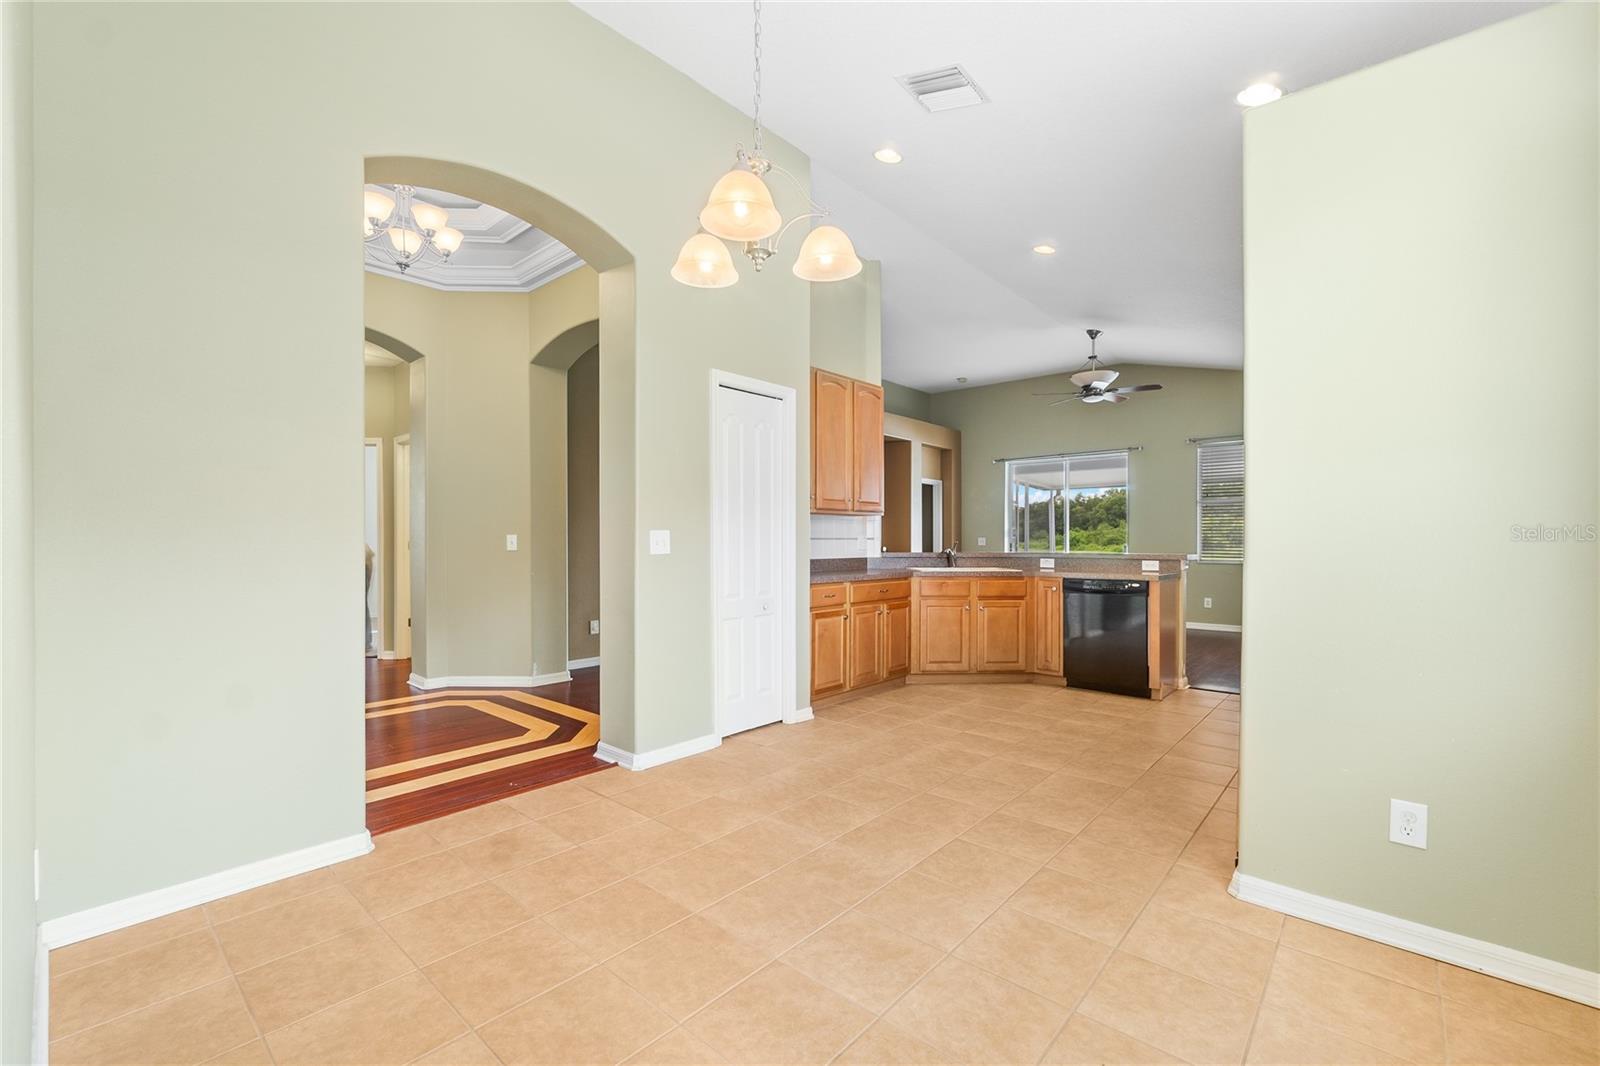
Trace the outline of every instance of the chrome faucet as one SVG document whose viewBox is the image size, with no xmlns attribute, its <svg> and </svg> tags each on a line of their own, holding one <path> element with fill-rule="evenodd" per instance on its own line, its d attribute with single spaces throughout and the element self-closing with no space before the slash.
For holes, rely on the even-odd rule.
<svg viewBox="0 0 1600 1066">
<path fill-rule="evenodd" d="M 957 551 L 955 547 L 951 547 L 943 550 L 940 554 L 944 557 L 947 566 L 952 568 L 956 566 L 956 561 Z"/>
</svg>

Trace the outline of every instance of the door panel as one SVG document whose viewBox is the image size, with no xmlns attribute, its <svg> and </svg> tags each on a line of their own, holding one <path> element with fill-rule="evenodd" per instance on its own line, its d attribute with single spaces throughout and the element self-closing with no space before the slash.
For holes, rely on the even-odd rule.
<svg viewBox="0 0 1600 1066">
<path fill-rule="evenodd" d="M 922 673 L 956 673 L 969 671 L 971 664 L 971 641 L 970 606 L 967 600 L 932 600 L 922 599 L 918 618 L 919 658 Z"/>
<path fill-rule="evenodd" d="M 849 688 L 866 687 L 883 679 L 883 663 L 881 639 L 881 607 L 875 603 L 850 606 L 848 631 L 849 655 Z"/>
<path fill-rule="evenodd" d="M 1062 584 L 1060 579 L 1041 579 L 1036 580 L 1033 616 L 1034 672 L 1054 676 L 1062 676 Z"/>
<path fill-rule="evenodd" d="M 811 505 L 812 512 L 849 512 L 852 508 L 852 383 L 850 379 L 824 371 L 812 370 L 812 470 Z"/>
<path fill-rule="evenodd" d="M 848 656 L 846 632 L 848 626 L 846 608 L 815 609 L 811 615 L 811 663 L 812 697 L 815 699 L 845 691 L 847 687 L 847 672 Z"/>
<path fill-rule="evenodd" d="M 882 513 L 884 509 L 884 455 L 883 432 L 884 404 L 882 387 L 852 380 L 852 401 L 853 511 L 868 513 Z"/>
<path fill-rule="evenodd" d="M 1026 616 L 1026 600 L 1005 600 L 981 602 L 977 613 L 979 669 L 985 671 L 1023 670 L 1027 667 Z"/>
<path fill-rule="evenodd" d="M 780 608 L 783 525 L 779 487 L 786 484 L 782 467 L 782 401 L 723 386 L 716 390 L 717 479 L 714 515 L 718 548 L 714 594 L 718 645 L 716 707 L 719 734 L 726 735 L 776 721 L 782 718 Z"/>
<path fill-rule="evenodd" d="M 911 611 L 909 600 L 887 603 L 885 609 L 882 641 L 886 679 L 904 676 L 909 673 L 911 661 L 910 632 Z"/>
</svg>

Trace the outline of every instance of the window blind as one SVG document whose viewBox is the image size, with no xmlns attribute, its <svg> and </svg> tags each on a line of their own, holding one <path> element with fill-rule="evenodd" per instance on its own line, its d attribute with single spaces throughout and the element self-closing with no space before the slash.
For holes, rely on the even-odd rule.
<svg viewBox="0 0 1600 1066">
<path fill-rule="evenodd" d="M 1244 445 L 1241 441 L 1202 443 L 1197 447 L 1197 519 L 1200 561 L 1242 563 L 1244 558 Z"/>
</svg>

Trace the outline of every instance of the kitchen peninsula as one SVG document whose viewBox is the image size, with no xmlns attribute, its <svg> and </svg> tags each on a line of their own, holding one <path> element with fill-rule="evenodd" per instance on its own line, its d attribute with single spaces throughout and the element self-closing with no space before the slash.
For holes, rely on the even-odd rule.
<svg viewBox="0 0 1600 1066">
<path fill-rule="evenodd" d="M 1144 620 L 1144 671 L 1137 691 L 1156 701 L 1185 686 L 1183 609 L 1187 556 L 1171 554 L 1144 555 L 984 553 L 937 554 L 894 553 L 868 559 L 813 559 L 811 575 L 811 671 L 813 704 L 904 683 L 1029 682 L 1071 686 L 1100 672 L 1089 651 L 1065 653 L 1068 610 L 1064 590 L 1085 581 L 1131 588 L 1134 581 L 1143 586 L 1139 604 Z"/>
</svg>

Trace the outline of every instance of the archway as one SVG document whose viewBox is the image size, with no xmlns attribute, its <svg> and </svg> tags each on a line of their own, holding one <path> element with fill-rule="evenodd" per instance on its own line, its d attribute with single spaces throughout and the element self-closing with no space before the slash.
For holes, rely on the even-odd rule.
<svg viewBox="0 0 1600 1066">
<path fill-rule="evenodd" d="M 418 449 L 417 497 L 430 515 L 421 522 L 412 683 L 427 690 L 482 686 L 526 691 L 567 678 L 567 588 L 565 507 L 529 505 L 532 500 L 565 499 L 565 377 L 573 362 L 611 335 L 600 390 L 631 408 L 633 312 L 632 259 L 603 229 L 538 190 L 490 171 L 438 160 L 386 158 L 369 160 L 366 180 L 440 189 L 498 207 L 544 231 L 579 254 L 591 267 L 528 293 L 471 294 L 473 319 L 506 317 L 505 302 L 521 299 L 532 309 L 541 293 L 570 283 L 588 284 L 587 313 L 568 318 L 521 311 L 520 369 L 530 397 L 519 428 L 506 429 L 513 391 L 508 373 L 515 355 L 502 337 L 494 353 L 458 319 L 453 329 L 439 326 L 438 302 L 462 296 L 367 274 L 365 331 L 370 341 L 403 355 L 427 382 L 412 430 Z M 607 561 L 600 595 L 608 626 L 604 711 L 597 729 L 586 730 L 591 751 L 600 731 L 626 739 L 632 736 L 632 536 L 608 537 L 599 552 Z M 600 506 L 613 497 L 631 503 L 631 448 L 626 462 L 601 464 Z M 478 629 L 462 632 L 463 604 L 472 603 L 474 587 L 525 588 L 525 600 L 504 597 L 485 610 L 477 599 Z M 515 480 L 519 463 L 526 471 L 517 515 L 505 513 L 518 499 L 486 480 L 492 471 Z M 461 442 L 498 424 L 500 453 L 468 450 Z M 633 522 L 632 507 L 623 507 L 599 526 L 626 529 Z M 461 526 L 465 512 L 501 509 L 471 530 Z M 535 405 L 559 397 L 561 418 L 543 418 Z M 467 363 L 480 378 L 470 384 L 487 406 L 475 407 L 467 395 Z M 564 437 L 559 447 L 540 436 L 558 425 Z M 469 543 L 477 559 L 465 564 L 459 546 Z M 456 562 L 445 564 L 446 545 L 457 545 Z M 505 532 L 505 554 L 488 547 L 500 537 Z M 631 441 L 632 426 L 615 426 Z M 512 530 L 526 531 L 514 547 Z M 565 739 L 560 727 L 550 743 Z M 541 400 L 540 375 L 547 377 Z"/>
</svg>

